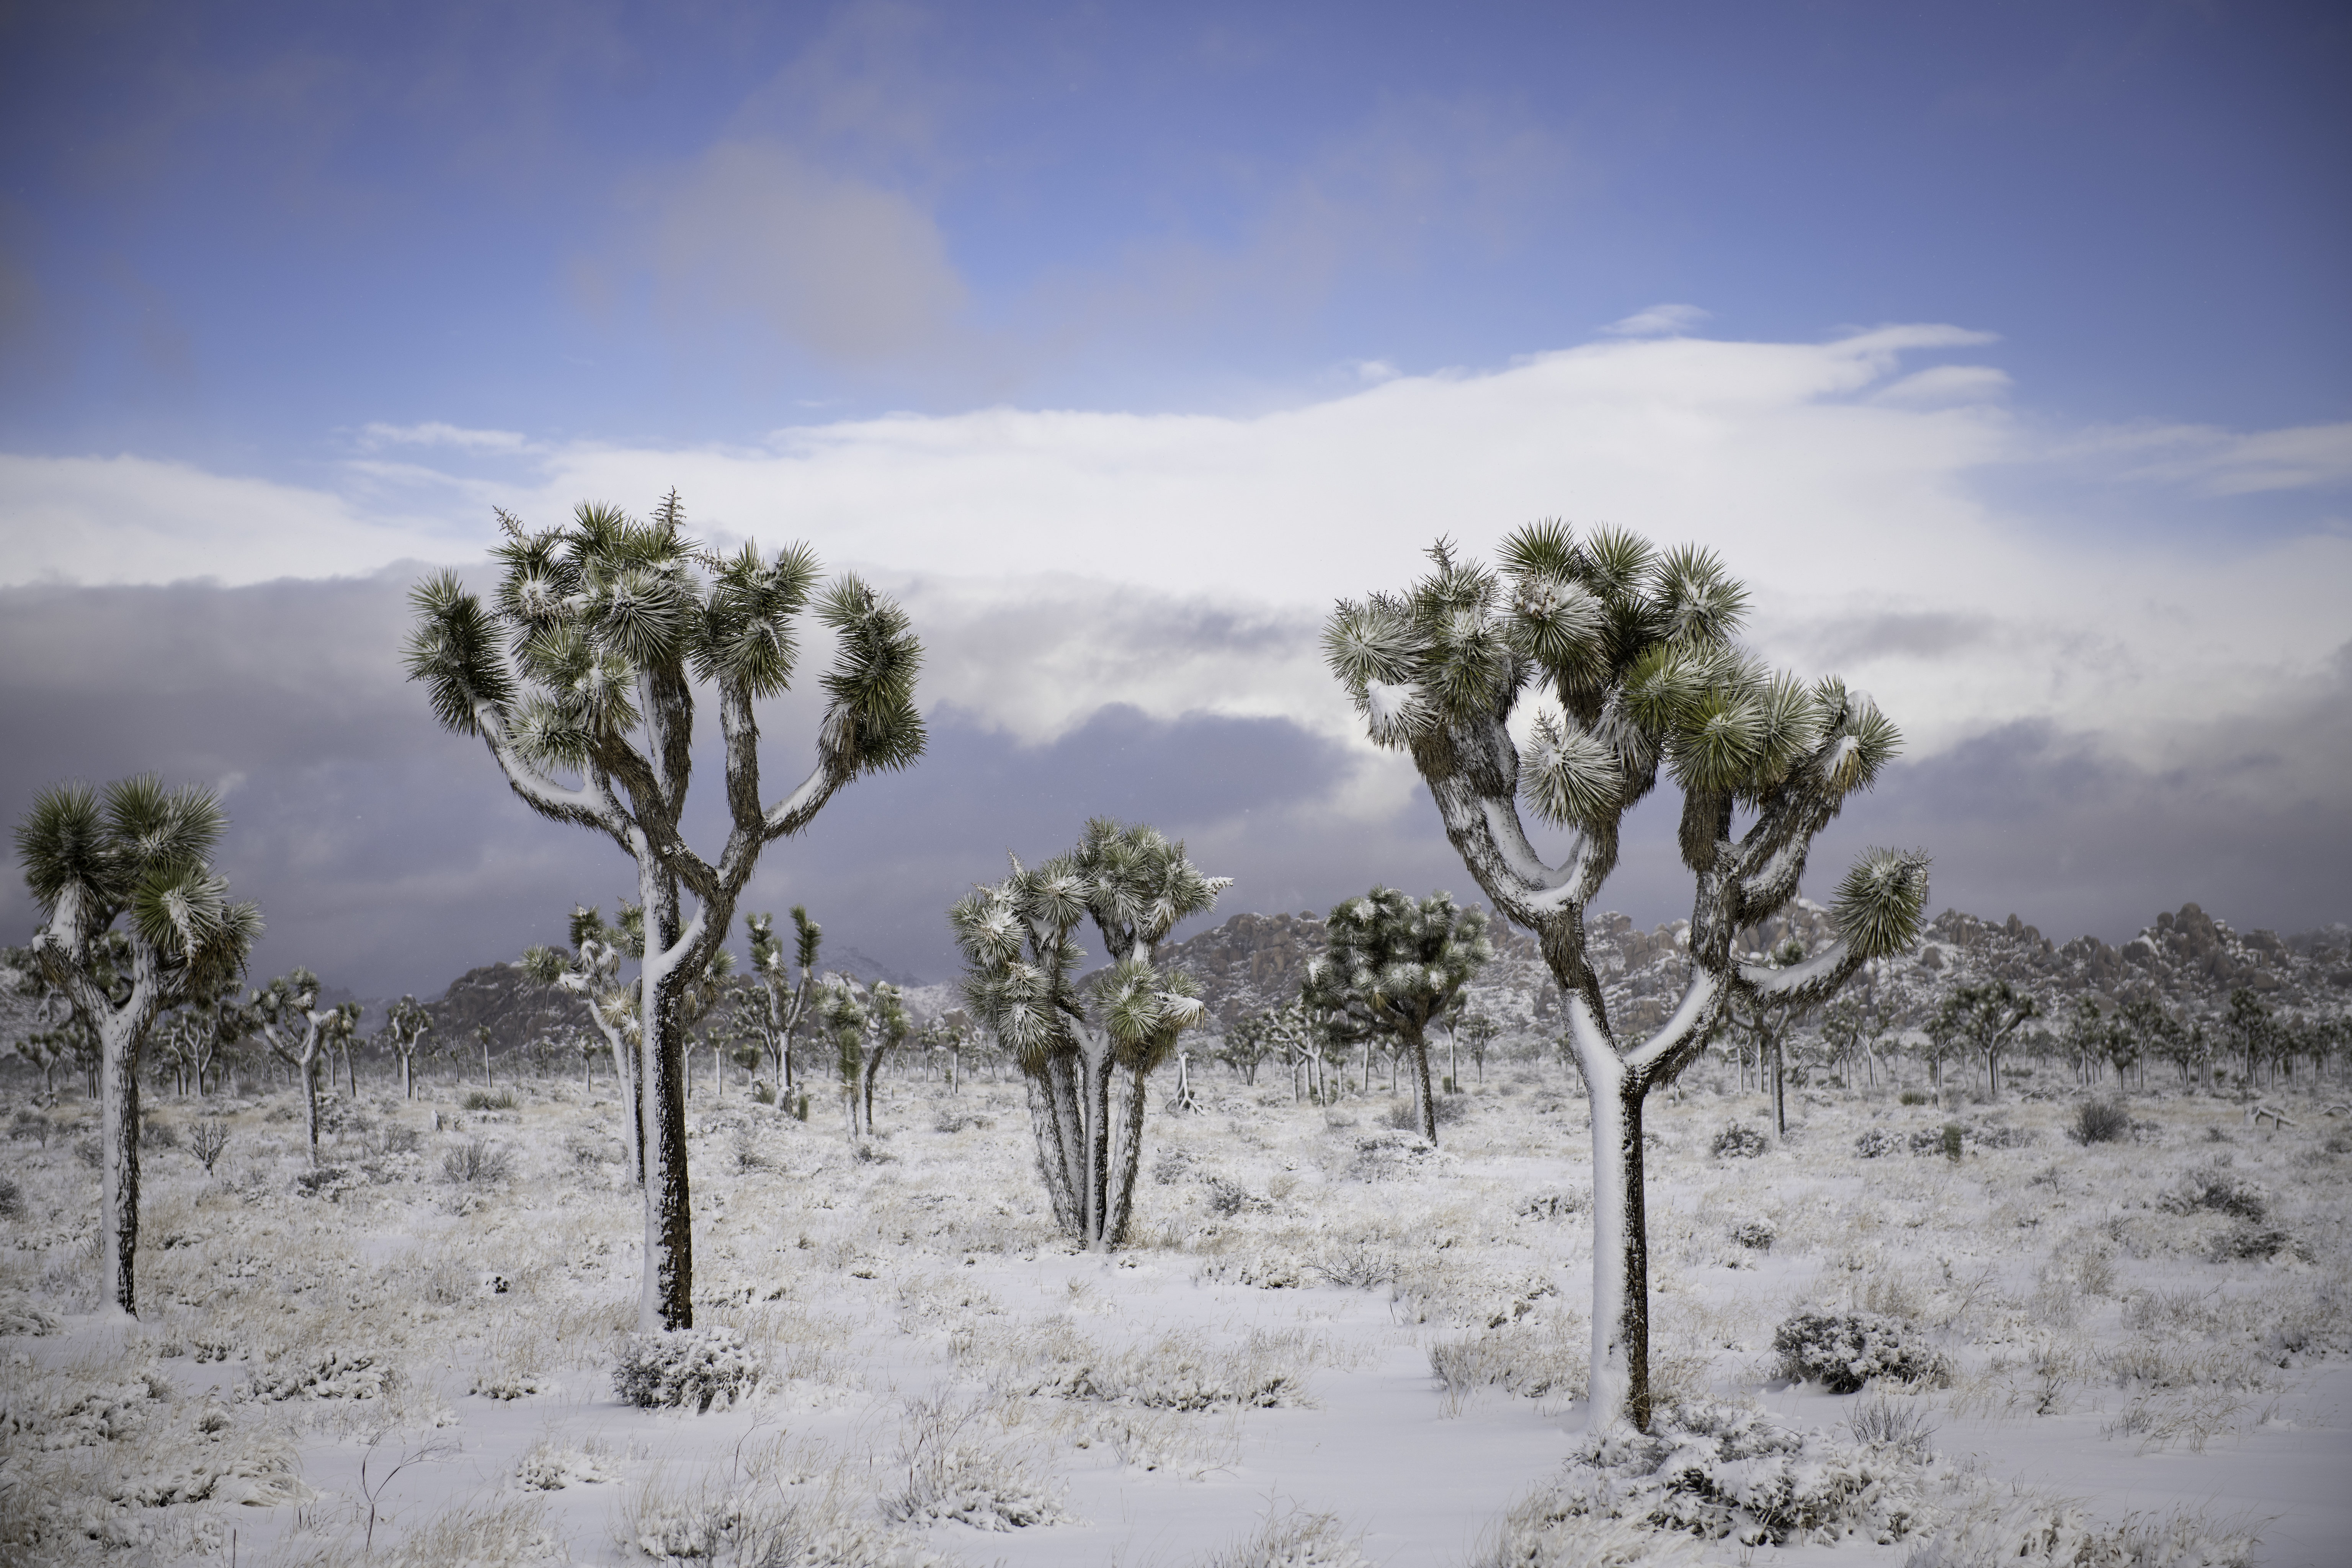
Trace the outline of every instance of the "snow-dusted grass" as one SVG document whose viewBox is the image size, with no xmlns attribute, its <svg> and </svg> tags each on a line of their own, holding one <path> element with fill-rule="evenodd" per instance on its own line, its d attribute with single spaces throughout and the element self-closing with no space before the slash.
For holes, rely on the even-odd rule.
<svg viewBox="0 0 2352 1568">
<path fill-rule="evenodd" d="M 1109 1257 L 1070 1253 L 1045 1215 L 1013 1087 L 892 1085 L 866 1158 L 831 1123 L 704 1092 L 691 1106 L 698 1331 L 688 1343 L 635 1338 L 640 1224 L 609 1097 L 555 1083 L 334 1104 L 315 1173 L 292 1098 L 163 1105 L 183 1137 L 149 1142 L 136 1323 L 96 1316 L 95 1175 L 78 1156 L 87 1107 L 6 1105 L 15 1199 L 0 1223 L 0 1561 L 372 1563 L 1222 1564 L 1761 1563 L 2326 1563 L 2352 1536 L 2352 1373 L 2346 1121 L 2297 1105 L 2293 1127 L 2255 1129 L 2224 1099 L 2132 1097 L 2128 1139 L 2080 1139 L 2076 1100 L 1903 1106 L 1895 1095 L 1804 1094 L 1789 1137 L 1769 1138 L 1759 1100 L 1689 1084 L 1649 1110 L 1654 1436 L 1594 1446 L 1579 1436 L 1588 1367 L 1591 1191 L 1581 1098 L 1524 1068 L 1460 1099 L 1435 1151 L 1391 1125 L 1387 1098 L 1297 1107 L 1281 1091 L 1206 1083 L 1203 1115 L 1153 1118 L 1133 1248 Z M 187 1128 L 225 1132 L 208 1173 Z"/>
</svg>

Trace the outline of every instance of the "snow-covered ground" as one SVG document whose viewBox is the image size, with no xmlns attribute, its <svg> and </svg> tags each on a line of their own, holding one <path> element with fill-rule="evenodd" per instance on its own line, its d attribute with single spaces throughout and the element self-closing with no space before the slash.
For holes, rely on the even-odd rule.
<svg viewBox="0 0 2352 1568">
<path fill-rule="evenodd" d="M 1136 1247 L 1110 1257 L 1071 1253 L 1051 1232 L 1014 1086 L 891 1083 L 865 1159 L 821 1097 L 807 1124 L 701 1084 L 691 1109 L 698 1329 L 750 1386 L 702 1414 L 625 1405 L 614 1387 L 635 1313 L 639 1225 L 610 1094 L 526 1080 L 510 1108 L 468 1108 L 460 1084 L 339 1107 L 323 1175 L 310 1173 L 294 1098 L 163 1104 L 148 1152 L 136 1323 L 96 1317 L 88 1107 L 58 1105 L 45 1142 L 18 1101 L 6 1164 L 21 1201 L 0 1226 L 0 1561 L 505 1562 L 1106 1564 L 1979 1563 L 2038 1541 L 2043 1563 L 2352 1562 L 2352 1296 L 2346 1231 L 2352 1123 L 2304 1099 L 2279 1100 L 2295 1124 L 2255 1128 L 2224 1098 L 2136 1097 L 2129 1142 L 2072 1142 L 2072 1100 L 1906 1107 L 1892 1092 L 1807 1094 L 1792 1137 L 1747 1158 L 1710 1152 L 1728 1121 L 1767 1126 L 1759 1100 L 1698 1083 L 1652 1103 L 1653 1369 L 1664 1398 L 1689 1401 L 1673 1459 L 1580 1446 L 1591 1184 L 1582 1098 L 1550 1068 L 1517 1067 L 1464 1097 L 1435 1152 L 1387 1126 L 1387 1098 L 1294 1106 L 1284 1084 L 1206 1084 L 1207 1113 L 1151 1120 Z M 1802 1310 L 1877 1313 L 1933 1377 L 1842 1394 L 1782 1378 L 1775 1331 Z M 230 1142 L 208 1177 L 188 1146 L 199 1117 L 221 1115 Z M 1713 1541 L 1643 1526 L 1669 1514 L 1730 1530 Z M 1969 1129 L 1957 1162 L 1940 1152 L 1948 1121 Z"/>
</svg>

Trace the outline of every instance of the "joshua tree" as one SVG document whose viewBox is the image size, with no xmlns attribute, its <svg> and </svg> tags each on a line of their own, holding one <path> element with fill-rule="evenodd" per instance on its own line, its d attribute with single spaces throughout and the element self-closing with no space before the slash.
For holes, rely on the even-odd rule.
<svg viewBox="0 0 2352 1568">
<path fill-rule="evenodd" d="M 914 1030 L 898 986 L 880 980 L 868 991 L 845 973 L 831 973 L 819 982 L 815 1001 L 816 1019 L 823 1033 L 834 1042 L 848 1135 L 853 1142 L 873 1134 L 873 1100 L 875 1085 L 886 1056 L 904 1044 Z"/>
<path fill-rule="evenodd" d="M 635 1011 L 629 991 L 616 980 L 623 959 L 643 959 L 642 909 L 624 902 L 617 924 L 607 925 L 595 907 L 576 905 L 569 921 L 570 952 L 541 944 L 525 950 L 520 966 L 534 983 L 559 987 L 578 998 L 608 1047 L 630 1125 L 624 1141 L 630 1152 L 632 1178 L 642 1183 L 644 1142 L 640 1081 L 635 1051 Z"/>
<path fill-rule="evenodd" d="M 780 1092 L 788 1095 L 794 1086 L 793 1044 L 797 1030 L 809 1015 L 817 983 L 815 969 L 822 940 L 822 927 L 809 918 L 804 906 L 795 906 L 790 910 L 796 934 L 790 954 L 775 931 L 772 913 L 758 913 L 746 916 L 751 966 L 763 1002 L 758 1019 L 765 1048 L 776 1065 Z M 798 975 L 792 973 L 796 962 Z"/>
<path fill-rule="evenodd" d="M 1473 1055 L 1479 1082 L 1483 1084 L 1484 1061 L 1486 1054 L 1499 1032 L 1499 1026 L 1492 1017 L 1483 1012 L 1472 1011 L 1462 1020 L 1458 1030 L 1460 1037 L 1468 1045 Z"/>
<path fill-rule="evenodd" d="M 1326 656 L 1379 743 L 1408 752 L 1438 805 L 1448 837 L 1499 914 L 1533 933 L 1563 995 L 1568 1047 L 1591 1101 L 1596 1227 L 1590 1417 L 1594 1431 L 1649 1426 L 1647 1266 L 1642 1120 L 1644 1099 L 1704 1049 L 1737 994 L 1809 1005 L 1826 1000 L 1866 960 L 1912 942 L 1927 889 L 1925 856 L 1872 850 L 1843 881 L 1835 910 L 1840 939 L 1802 964 L 1776 971 L 1740 963 L 1731 947 L 1740 929 L 1767 920 L 1796 895 L 1811 840 L 1897 749 L 1898 733 L 1873 705 L 1830 679 L 1810 687 L 1765 670 L 1733 645 L 1746 594 L 1710 554 L 1686 548 L 1662 554 L 1633 534 L 1603 530 L 1576 540 L 1564 525 L 1546 521 L 1517 531 L 1505 542 L 1500 573 L 1464 560 L 1443 540 L 1430 552 L 1434 569 L 1406 592 L 1340 602 L 1325 627 Z M 1696 882 L 1687 983 L 1677 1006 L 1648 1039 L 1619 1037 L 1586 948 L 1585 910 L 1616 865 L 1623 816 L 1655 786 L 1664 768 L 1683 793 L 1678 848 Z M 1528 840 L 1521 808 L 1574 836 L 1561 863 L 1547 863 Z M 1528 746 L 1524 755 L 1509 726 L 1525 704 Z"/>
<path fill-rule="evenodd" d="M 1428 1065 L 1426 1033 L 1456 1002 L 1468 982 L 1494 955 L 1484 913 L 1456 910 L 1450 894 L 1442 891 L 1418 902 L 1400 890 L 1376 886 L 1369 895 L 1347 900 L 1331 910 L 1326 924 L 1327 952 L 1308 964 L 1302 993 L 1306 1005 L 1330 1014 L 1329 1034 L 1340 1041 L 1391 1037 L 1410 1058 L 1422 1135 L 1433 1144 L 1438 1135 Z"/>
<path fill-rule="evenodd" d="M 1756 1051 L 1759 1080 L 1764 1083 L 1771 1101 L 1777 1135 L 1785 1137 L 1788 1130 L 1786 1102 L 1787 1072 L 1786 1049 L 1789 1037 L 1808 1010 L 1801 997 L 1781 996 L 1761 988 L 1735 992 L 1728 1007 L 1728 1019 Z M 1773 952 L 1767 962 L 1775 968 L 1786 968 L 1803 963 L 1804 945 L 1792 937 Z"/>
<path fill-rule="evenodd" d="M 949 913 L 967 965 L 963 986 L 973 1013 L 1017 1060 L 1026 1082 L 1040 1169 L 1058 1223 L 1066 1234 L 1099 1249 L 1119 1245 L 1129 1215 L 1147 1099 L 1146 1078 L 1179 1031 L 1200 1018 L 1199 1003 L 1151 965 L 1152 952 L 1179 921 L 1209 909 L 1230 879 L 1204 878 L 1185 856 L 1183 847 L 1146 826 L 1128 827 L 1097 817 L 1075 849 L 1030 869 L 1014 858 L 1006 881 L 976 889 Z M 1098 994 L 1104 1026 L 1091 1030 L 1075 977 L 1083 955 L 1074 933 L 1091 916 L 1115 967 Z M 1113 1068 L 1128 1067 L 1125 1130 L 1115 1163 L 1110 1134 Z"/>
<path fill-rule="evenodd" d="M 360 1011 L 357 1003 L 346 1003 L 323 1010 L 317 1007 L 320 981 L 309 969 L 299 967 L 256 990 L 248 1005 L 257 1028 L 277 1058 L 296 1068 L 303 1089 L 308 1147 L 314 1166 L 319 1159 L 318 1068 L 321 1056 L 354 1026 Z"/>
<path fill-rule="evenodd" d="M 1946 996 L 1929 1027 L 1930 1037 L 1979 1053 L 1986 1063 L 1988 1096 L 1999 1097 L 1998 1062 L 2000 1055 L 2022 1024 L 2040 1016 L 2039 1005 L 2032 995 L 2018 991 L 2006 979 L 1960 986 Z"/>
<path fill-rule="evenodd" d="M 803 545 L 764 558 L 752 544 L 722 558 L 688 539 L 674 491 L 643 524 L 604 506 L 582 505 L 570 527 L 532 533 L 502 511 L 501 587 L 488 608 L 446 572 L 414 591 L 421 622 L 408 646 L 410 677 L 427 683 L 436 715 L 448 729 L 480 736 L 515 792 L 540 814 L 604 834 L 635 863 L 647 940 L 638 984 L 646 1238 L 639 1321 L 646 1330 L 692 1326 L 692 1274 L 680 998 L 724 942 L 741 890 L 769 842 L 803 830 L 837 790 L 864 773 L 910 765 L 923 751 L 924 729 L 913 698 L 921 653 L 900 609 L 850 575 L 836 579 L 815 607 L 838 643 L 811 772 L 775 805 L 763 804 L 755 701 L 787 689 L 797 656 L 794 622 L 809 603 L 817 563 Z M 683 837 L 698 681 L 716 690 L 730 835 L 715 862 L 694 850 Z"/>
<path fill-rule="evenodd" d="M 425 1035 L 433 1027 L 429 1012 L 410 994 L 404 994 L 390 1009 L 382 1037 L 398 1061 L 404 1099 L 415 1099 L 413 1069 L 414 1059 Z"/>
<path fill-rule="evenodd" d="M 215 795 L 200 789 L 167 790 L 150 774 L 108 785 L 102 795 L 82 784 L 64 784 L 44 790 L 15 831 L 19 864 L 44 918 L 30 944 L 33 962 L 46 984 L 62 995 L 78 1025 L 96 1039 L 99 1058 L 101 1164 L 99 1238 L 105 1301 L 123 1313 L 135 1313 L 133 1270 L 138 1223 L 138 1071 L 140 1049 L 160 1013 L 240 974 L 262 924 L 255 906 L 228 902 L 226 883 L 209 865 L 226 821 Z"/>
</svg>

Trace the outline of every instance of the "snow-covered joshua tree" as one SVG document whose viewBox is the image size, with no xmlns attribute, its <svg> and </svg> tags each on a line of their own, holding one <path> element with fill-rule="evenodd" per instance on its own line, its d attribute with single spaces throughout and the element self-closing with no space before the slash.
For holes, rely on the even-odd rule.
<svg viewBox="0 0 2352 1568">
<path fill-rule="evenodd" d="M 746 916 L 751 969 L 758 984 L 761 1005 L 757 1022 L 765 1051 L 776 1065 L 778 1093 L 788 1096 L 794 1087 L 793 1045 L 799 1027 L 807 1019 L 817 983 L 815 968 L 822 942 L 822 927 L 809 917 L 805 906 L 794 906 L 791 911 L 795 935 L 790 953 L 776 933 L 772 913 L 756 913 Z"/>
<path fill-rule="evenodd" d="M 1872 849 L 1845 876 L 1834 908 L 1839 939 L 1803 963 L 1772 971 L 1740 963 L 1731 950 L 1738 930 L 1767 919 L 1796 895 L 1812 839 L 1895 752 L 1900 737 L 1874 704 L 1831 678 L 1810 686 L 1764 669 L 1733 643 L 1747 595 L 1712 555 L 1688 547 L 1663 553 L 1633 534 L 1607 529 L 1579 538 L 1549 521 L 1517 531 L 1504 542 L 1501 571 L 1462 559 L 1444 540 L 1429 552 L 1433 569 L 1408 591 L 1339 603 L 1324 631 L 1325 655 L 1380 744 L 1407 751 L 1435 799 L 1450 840 L 1499 914 L 1533 933 L 1565 999 L 1570 1049 L 1591 1103 L 1595 1229 L 1590 1421 L 1593 1430 L 1648 1426 L 1651 1415 L 1642 1118 L 1645 1098 L 1703 1050 L 1736 993 L 1807 1003 L 1824 1001 L 1870 957 L 1909 945 L 1927 887 L 1925 855 Z M 1648 1038 L 1620 1038 L 1586 949 L 1585 910 L 1616 865 L 1623 816 L 1655 786 L 1663 767 L 1683 792 L 1679 852 L 1696 880 L 1688 984 L 1668 1019 Z M 1572 834 L 1564 859 L 1548 863 L 1529 843 L 1521 810 Z"/>
<path fill-rule="evenodd" d="M 675 492 L 644 523 L 602 505 L 582 505 L 570 526 L 532 533 L 502 511 L 501 584 L 488 607 L 446 572 L 413 592 L 420 620 L 406 651 L 410 678 L 425 682 L 444 726 L 482 738 L 513 790 L 537 813 L 604 834 L 635 863 L 647 937 L 638 985 L 646 1247 L 639 1320 L 646 1330 L 692 1326 L 692 1273 L 680 998 L 723 943 L 740 895 L 766 845 L 803 829 L 839 789 L 864 773 L 911 765 L 926 740 L 913 696 L 921 651 L 899 607 L 849 574 L 835 579 L 814 608 L 837 642 L 812 769 L 792 792 L 772 805 L 763 802 L 755 702 L 787 689 L 797 660 L 795 621 L 810 603 L 818 566 L 805 545 L 763 557 L 754 544 L 721 557 L 687 536 Z M 715 861 L 691 848 L 680 830 L 690 780 L 696 685 L 715 692 L 723 749 L 729 837 Z"/>
<path fill-rule="evenodd" d="M 404 1099 L 415 1099 L 414 1060 L 424 1037 L 433 1028 L 430 1013 L 411 994 L 404 994 L 390 1009 L 381 1037 L 398 1060 Z"/>
<path fill-rule="evenodd" d="M 148 1032 L 165 1008 L 213 992 L 241 973 L 262 925 L 255 905 L 227 901 L 226 883 L 209 865 L 226 821 L 215 795 L 200 789 L 168 790 L 152 775 L 110 784 L 102 794 L 75 783 L 45 789 L 15 831 L 19 864 L 44 918 L 29 950 L 43 981 L 64 997 L 79 1025 L 98 1038 L 100 1110 L 100 1196 L 98 1242 L 104 1277 L 102 1300 L 111 1310 L 135 1314 L 133 1268 L 138 1226 L 138 1058 Z"/>
<path fill-rule="evenodd" d="M 275 1056 L 296 1069 L 303 1089 L 308 1147 L 312 1165 L 319 1163 L 318 1075 L 321 1058 L 354 1028 L 361 1010 L 357 1002 L 347 1002 L 323 1010 L 317 1006 L 320 980 L 307 968 L 299 967 L 255 991 L 248 1005 L 257 1028 Z"/>
<path fill-rule="evenodd" d="M 1012 875 L 1003 883 L 977 888 L 949 912 L 966 964 L 963 989 L 974 1015 L 1018 1062 L 1026 1082 L 1041 1175 L 1064 1233 L 1100 1249 L 1120 1244 L 1129 1216 L 1147 1097 L 1146 1079 L 1179 1030 L 1200 1023 L 1203 1010 L 1178 978 L 1152 967 L 1152 952 L 1180 920 L 1209 910 L 1231 879 L 1203 877 L 1177 843 L 1147 826 L 1127 827 L 1096 817 L 1075 849 L 1032 868 L 1012 858 Z M 1091 1029 L 1076 979 L 1084 956 L 1074 932 L 1090 916 L 1114 964 L 1097 994 L 1104 1025 Z M 1114 1158 L 1110 1130 L 1114 1066 L 1129 1067 L 1123 1139 Z"/>
<path fill-rule="evenodd" d="M 1309 964 L 1302 989 L 1304 1005 L 1328 1015 L 1327 1032 L 1337 1041 L 1352 1042 L 1383 1035 L 1394 1037 L 1410 1058 L 1422 1136 L 1434 1144 L 1437 1136 L 1426 1040 L 1428 1028 L 1454 1005 L 1472 978 L 1494 955 L 1484 913 L 1457 910 L 1449 893 L 1438 892 L 1420 901 L 1397 889 L 1376 886 L 1369 895 L 1349 900 L 1332 910 L 1326 924 L 1328 951 Z"/>
</svg>

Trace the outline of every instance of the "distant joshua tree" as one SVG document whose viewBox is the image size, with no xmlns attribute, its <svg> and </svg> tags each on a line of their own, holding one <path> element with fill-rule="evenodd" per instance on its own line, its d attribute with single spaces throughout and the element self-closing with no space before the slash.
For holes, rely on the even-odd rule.
<svg viewBox="0 0 2352 1568">
<path fill-rule="evenodd" d="M 1457 910 L 1450 894 L 1440 892 L 1420 901 L 1397 889 L 1376 886 L 1368 896 L 1349 900 L 1332 910 L 1326 923 L 1328 951 L 1309 964 L 1301 992 L 1307 1006 L 1328 1014 L 1327 1032 L 1341 1042 L 1391 1037 L 1410 1059 L 1422 1136 L 1433 1143 L 1438 1139 L 1428 1062 L 1427 1030 L 1454 1006 L 1471 979 L 1494 956 L 1484 913 Z"/>
<path fill-rule="evenodd" d="M 1096 818 L 1074 850 L 1030 868 L 1014 858 L 1006 881 L 974 889 L 949 915 L 966 963 L 963 989 L 974 1016 L 1017 1061 L 1026 1081 L 1039 1165 L 1057 1222 L 1067 1235 L 1098 1249 L 1122 1243 L 1131 1216 L 1150 1072 L 1164 1059 L 1181 1030 L 1196 1026 L 1206 1016 L 1189 977 L 1160 971 L 1151 961 L 1155 949 L 1180 920 L 1209 910 L 1231 879 L 1203 877 L 1177 843 L 1151 828 Z M 1095 986 L 1096 1027 L 1076 982 L 1083 955 L 1075 931 L 1091 917 L 1113 963 Z M 1114 1072 L 1127 1068 L 1122 1139 L 1115 1152 L 1110 1133 Z"/>
<path fill-rule="evenodd" d="M 790 952 L 776 933 L 772 913 L 756 913 L 746 916 L 751 965 L 761 1004 L 756 1019 L 764 1049 L 775 1065 L 780 1093 L 788 1098 L 794 1086 L 793 1040 L 801 1026 L 808 1020 L 818 981 L 815 968 L 822 942 L 822 927 L 810 918 L 804 906 L 794 906 L 791 911 L 795 936 Z"/>
<path fill-rule="evenodd" d="M 756 702 L 788 689 L 798 655 L 794 623 L 809 605 L 818 570 L 813 552 L 799 544 L 765 558 L 753 544 L 722 557 L 689 539 L 675 491 L 642 523 L 604 505 L 581 505 L 569 526 L 533 533 L 501 510 L 500 586 L 488 608 L 450 572 L 429 578 L 411 595 L 420 618 L 406 649 L 410 677 L 427 685 L 436 714 L 447 729 L 481 738 L 517 795 L 539 814 L 604 834 L 635 863 L 647 940 L 637 986 L 646 1238 L 639 1322 L 647 1331 L 692 1326 L 692 1247 L 685 1113 L 684 995 L 724 942 L 740 896 L 767 844 L 803 830 L 839 789 L 864 773 L 911 765 L 926 742 L 914 693 L 921 650 L 899 608 L 853 576 L 837 577 L 815 606 L 837 644 L 812 769 L 792 792 L 771 805 L 763 800 Z M 715 690 L 730 837 L 715 861 L 695 851 L 683 837 L 698 682 Z"/>
<path fill-rule="evenodd" d="M 303 1089 L 308 1150 L 313 1165 L 319 1162 L 318 1077 L 322 1058 L 355 1027 L 361 1008 L 352 1001 L 321 1010 L 317 1005 L 320 980 L 307 968 L 299 967 L 255 991 L 248 1005 L 257 1028 L 278 1059 L 296 1068 Z"/>
<path fill-rule="evenodd" d="M 391 1007 L 381 1037 L 398 1061 L 404 1099 L 415 1099 L 414 1060 L 424 1037 L 432 1028 L 431 1014 L 411 994 L 404 994 Z"/>
<path fill-rule="evenodd" d="M 834 1043 L 848 1137 L 855 1143 L 873 1135 L 873 1100 L 876 1083 L 887 1056 L 905 1044 L 914 1031 L 898 986 L 880 980 L 868 990 L 845 973 L 824 975 L 815 990 L 815 1016 L 822 1033 Z"/>
<path fill-rule="evenodd" d="M 226 882 L 209 864 L 226 823 L 216 796 L 201 789 L 167 790 L 151 774 L 94 789 L 73 783 L 44 790 L 15 831 L 19 864 L 43 918 L 29 951 L 43 981 L 64 997 L 77 1024 L 97 1040 L 101 1157 L 98 1239 L 105 1303 L 124 1314 L 136 1314 L 133 1269 L 139 1217 L 139 1056 L 149 1031 L 164 1009 L 215 992 L 241 973 L 263 925 L 254 904 L 229 902 Z"/>
<path fill-rule="evenodd" d="M 1912 942 L 1927 888 L 1925 855 L 1871 850 L 1843 881 L 1836 907 L 1839 940 L 1801 964 L 1776 970 L 1741 963 L 1730 950 L 1740 929 L 1768 920 L 1796 896 L 1811 843 L 1852 792 L 1867 785 L 1899 745 L 1897 731 L 1873 704 L 1830 679 L 1811 686 L 1767 671 L 1733 644 L 1747 596 L 1710 554 L 1686 548 L 1662 554 L 1635 535 L 1604 529 L 1577 540 L 1563 524 L 1543 521 L 1507 538 L 1499 572 L 1464 558 L 1442 539 L 1428 553 L 1433 569 L 1406 591 L 1339 603 L 1324 628 L 1326 658 L 1379 743 L 1408 752 L 1433 796 L 1450 840 L 1499 914 L 1533 933 L 1564 997 L 1569 1044 L 1592 1107 L 1595 1229 L 1590 1418 L 1593 1431 L 1650 1425 L 1642 1111 L 1650 1089 L 1673 1079 L 1709 1042 L 1735 994 L 1808 1005 L 1825 1001 L 1869 958 Z M 1689 982 L 1665 1023 L 1647 1039 L 1619 1037 L 1587 950 L 1585 911 L 1616 864 L 1624 815 L 1654 788 L 1663 767 L 1681 788 L 1680 857 L 1696 879 Z M 1528 842 L 1521 809 L 1574 835 L 1564 862 L 1549 864 Z M 1510 727 L 1525 705 L 1528 744 L 1524 753 Z"/>
<path fill-rule="evenodd" d="M 2040 1005 L 2032 994 L 2015 989 L 2007 979 L 1959 986 L 1945 997 L 1929 1026 L 1930 1037 L 1975 1052 L 1985 1064 L 1988 1096 L 1999 1096 L 1999 1058 L 2023 1024 L 2041 1016 Z"/>
</svg>

